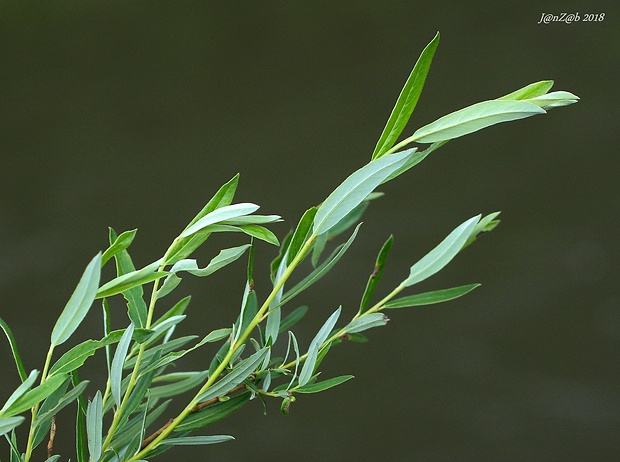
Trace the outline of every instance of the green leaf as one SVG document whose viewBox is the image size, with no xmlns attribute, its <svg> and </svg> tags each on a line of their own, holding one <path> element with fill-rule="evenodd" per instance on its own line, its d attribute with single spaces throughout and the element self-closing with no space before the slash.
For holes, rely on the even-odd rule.
<svg viewBox="0 0 620 462">
<path fill-rule="evenodd" d="M 166 264 L 173 264 L 182 259 L 186 258 L 190 255 L 207 240 L 211 232 L 200 232 L 186 238 L 177 238 L 167 253 Z M 213 197 L 194 218 L 187 226 L 184 231 L 185 231 L 203 217 L 217 209 L 231 204 L 238 184 L 239 173 L 227 183 L 221 187 Z"/>
<path fill-rule="evenodd" d="M 151 398 L 165 398 L 178 395 L 198 386 L 199 385 L 205 382 L 208 377 L 208 371 L 203 371 L 201 372 L 197 372 L 186 378 L 175 383 L 154 387 L 150 389 L 150 394 Z"/>
<path fill-rule="evenodd" d="M 280 322 L 279 332 L 283 332 L 288 330 L 304 317 L 307 312 L 309 308 L 308 306 L 300 306 L 295 309 L 287 316 Z"/>
<path fill-rule="evenodd" d="M 305 361 L 299 376 L 299 381 L 298 379 L 299 386 L 303 386 L 308 383 L 314 372 L 317 362 L 317 356 L 323 344 L 327 340 L 339 317 L 341 312 L 341 307 L 339 307 L 326 321 L 317 333 L 311 342 L 308 351 L 308 355 Z"/>
<path fill-rule="evenodd" d="M 31 389 L 35 382 L 39 374 L 39 370 L 33 370 L 29 375 L 25 381 L 21 384 L 18 387 L 9 397 L 0 411 L 0 415 L 5 414 L 16 401 L 24 395 Z"/>
<path fill-rule="evenodd" d="M 86 420 L 86 426 L 88 438 L 88 448 L 91 460 L 96 461 L 100 460 L 102 449 L 103 414 L 102 407 L 102 396 L 100 391 L 97 391 L 92 401 L 88 404 Z"/>
<path fill-rule="evenodd" d="M 288 251 L 287 258 L 285 267 L 290 265 L 290 264 L 295 258 L 312 233 L 312 228 L 317 211 L 317 207 L 312 207 L 305 212 L 301 218 L 293 234 Z"/>
<path fill-rule="evenodd" d="M 349 323 L 345 328 L 347 333 L 358 333 L 367 330 L 371 328 L 378 327 L 386 325 L 389 320 L 384 314 L 380 313 L 373 313 L 369 314 L 366 314 L 355 320 Z"/>
<path fill-rule="evenodd" d="M 284 285 L 283 283 L 270 303 L 269 308 L 268 315 L 265 327 L 265 343 L 273 345 L 276 343 L 278 335 L 280 331 L 281 315 L 281 311 L 280 304 L 284 290 Z M 274 276 L 273 281 L 274 286 L 278 284 L 281 280 L 283 275 L 286 271 L 288 258 L 285 256 L 280 262 L 279 268 Z"/>
<path fill-rule="evenodd" d="M 154 329 L 160 324 L 166 320 L 174 316 L 182 315 L 186 310 L 191 300 L 191 296 L 187 296 L 179 301 L 155 322 L 150 328 Z M 150 339 L 151 341 L 154 339 Z"/>
<path fill-rule="evenodd" d="M 245 225 L 252 225 L 265 224 L 277 222 L 282 221 L 281 216 L 277 215 L 249 215 L 247 216 L 243 216 L 229 220 L 226 220 L 221 223 L 224 225 L 232 225 L 236 226 Z"/>
<path fill-rule="evenodd" d="M 21 380 L 25 381 L 28 375 L 25 368 L 18 350 L 17 343 L 15 338 L 11 330 L 6 322 L 0 317 L 0 326 L 3 330 L 6 336 L 10 346 L 17 369 Z"/>
<path fill-rule="evenodd" d="M 146 326 L 147 312 L 147 307 L 143 297 L 144 292 L 142 286 L 139 285 L 123 292 L 123 295 L 127 302 L 128 317 L 137 328 L 143 328 Z M 136 271 L 131 258 L 127 250 L 123 250 L 114 256 L 116 262 L 117 274 L 118 277 Z M 114 242 L 116 235 L 113 229 L 110 227 L 110 241 Z"/>
<path fill-rule="evenodd" d="M 510 93 L 497 99 L 502 100 L 523 100 L 540 96 L 546 94 L 552 87 L 555 81 L 551 80 L 547 80 L 530 84 L 520 89 Z"/>
<path fill-rule="evenodd" d="M 252 395 L 252 392 L 244 392 L 225 401 L 208 406 L 196 413 L 190 415 L 180 424 L 175 429 L 176 432 L 183 432 L 196 430 L 212 424 L 228 416 L 239 409 L 249 401 Z"/>
<path fill-rule="evenodd" d="M 289 232 L 285 237 L 281 245 L 280 246 L 278 256 L 271 262 L 270 267 L 270 274 L 272 283 L 274 282 L 276 273 L 279 267 L 282 260 L 287 253 L 293 236 L 293 232 Z"/>
<path fill-rule="evenodd" d="M 424 160 L 427 156 L 435 150 L 444 145 L 447 141 L 433 143 L 433 144 L 423 151 L 419 152 L 411 149 L 403 152 L 408 152 L 412 153 L 411 156 L 404 165 L 389 176 L 383 183 L 388 182 L 397 177 L 418 164 Z"/>
<path fill-rule="evenodd" d="M 391 234 L 390 236 L 383 245 L 377 257 L 374 269 L 368 280 L 360 305 L 358 313 L 363 313 L 368 309 L 373 295 L 381 279 L 385 266 L 385 262 L 393 244 L 393 237 Z"/>
<path fill-rule="evenodd" d="M 208 226 L 238 217 L 247 215 L 252 213 L 259 209 L 259 206 L 251 203 L 241 203 L 222 207 L 221 207 L 207 214 L 198 220 L 192 225 L 185 229 L 180 235 L 181 239 L 187 237 L 200 231 Z"/>
<path fill-rule="evenodd" d="M 4 435 L 12 430 L 21 424 L 25 419 L 24 417 L 20 416 L 16 416 L 14 417 L 0 417 L 0 436 Z"/>
<path fill-rule="evenodd" d="M 110 345 L 119 341 L 123 331 L 118 330 L 109 334 L 101 340 L 87 340 L 75 346 L 68 351 L 50 368 L 49 376 L 62 373 L 68 373 L 81 367 L 88 358 L 93 355 L 100 348 Z"/>
<path fill-rule="evenodd" d="M 496 220 L 497 216 L 502 212 L 494 212 L 482 218 L 476 226 L 468 239 L 463 247 L 464 248 L 468 246 L 475 241 L 480 234 L 492 231 L 500 222 L 500 220 Z"/>
<path fill-rule="evenodd" d="M 328 231 L 336 225 L 361 203 L 366 199 L 368 195 L 392 173 L 405 164 L 409 157 L 410 153 L 399 153 L 380 158 L 371 162 L 352 174 L 332 192 L 319 208 L 315 216 L 313 232 L 318 236 Z"/>
<path fill-rule="evenodd" d="M 83 392 L 90 382 L 86 379 L 77 386 L 62 396 L 54 406 L 48 409 L 42 407 L 33 424 L 36 427 L 43 425 L 46 419 L 50 419 L 62 409 L 77 399 Z"/>
<path fill-rule="evenodd" d="M 515 120 L 546 113 L 543 109 L 534 104 L 525 101 L 505 100 L 492 100 L 481 102 L 449 114 L 419 129 L 412 135 L 411 140 L 423 143 L 430 143 L 448 140 L 460 137 L 498 123 Z"/>
<path fill-rule="evenodd" d="M 406 287 L 413 285 L 426 279 L 439 271 L 451 261 L 462 248 L 472 233 L 480 218 L 480 214 L 469 219 L 460 225 L 447 236 L 441 243 L 425 256 L 411 267 L 409 277 L 401 284 Z"/>
<path fill-rule="evenodd" d="M 215 342 L 221 340 L 230 336 L 231 332 L 230 328 L 221 329 L 215 330 L 211 332 L 199 342 L 191 348 L 184 350 L 174 351 L 164 356 L 159 360 L 155 362 L 150 366 L 144 369 L 139 373 L 144 374 L 149 372 L 152 370 L 158 369 L 177 360 L 207 343 Z"/>
<path fill-rule="evenodd" d="M 24 394 L 19 398 L 9 407 L 2 411 L 2 415 L 9 416 L 16 415 L 29 409 L 40 403 L 57 389 L 64 384 L 67 378 L 67 375 L 57 375 L 50 378 L 40 385 L 32 389 Z"/>
<path fill-rule="evenodd" d="M 350 212 L 337 224 L 326 233 L 319 237 L 325 237 L 329 240 L 331 240 L 342 233 L 346 231 L 353 226 L 359 223 L 365 211 L 368 207 L 371 201 L 383 196 L 384 194 L 380 192 L 373 192 L 366 197 L 363 202 L 356 207 Z M 313 259 L 318 260 L 318 254 L 316 257 L 313 253 Z M 413 153 L 416 149 L 409 151 Z M 312 266 L 316 266 L 315 262 Z"/>
<path fill-rule="evenodd" d="M 202 445 L 215 444 L 224 442 L 234 440 L 234 437 L 227 435 L 215 435 L 213 436 L 196 436 L 184 437 L 170 438 L 165 440 L 160 444 L 165 445 Z"/>
<path fill-rule="evenodd" d="M 161 263 L 161 260 L 152 263 L 140 270 L 132 271 L 117 277 L 105 284 L 97 291 L 96 298 L 101 298 L 110 297 L 117 294 L 122 293 L 135 287 L 143 285 L 166 276 L 171 273 L 162 271 L 157 271 Z"/>
<path fill-rule="evenodd" d="M 223 185 L 197 215 L 193 218 L 185 229 L 189 228 L 206 215 L 217 209 L 231 204 L 238 185 L 239 173 L 233 177 L 233 178 Z"/>
<path fill-rule="evenodd" d="M 138 229 L 133 229 L 135 230 L 126 231 L 120 234 L 103 254 L 102 257 L 102 268 L 107 262 L 107 261 L 118 253 L 126 249 L 130 246 L 134 239 Z"/>
<path fill-rule="evenodd" d="M 269 352 L 269 348 L 263 348 L 249 357 L 236 364 L 233 370 L 223 378 L 216 383 L 198 397 L 198 401 L 205 401 L 219 396 L 223 396 L 250 376 L 263 361 Z"/>
<path fill-rule="evenodd" d="M 76 453 L 78 462 L 88 462 L 88 454 L 87 445 L 88 447 L 86 428 L 86 414 L 87 406 L 84 397 L 80 395 L 78 398 L 78 403 L 76 415 Z M 79 381 L 78 373 L 75 371 L 71 373 L 73 385 L 76 386 Z"/>
<path fill-rule="evenodd" d="M 44 462 L 57 462 L 60 458 L 62 456 L 58 455 L 55 455 L 50 457 Z"/>
<path fill-rule="evenodd" d="M 243 225 L 237 227 L 246 234 L 276 246 L 279 246 L 279 241 L 273 232 L 268 229 L 261 226 L 255 225 Z"/>
<path fill-rule="evenodd" d="M 214 257 L 206 267 L 202 269 L 198 268 L 196 260 L 180 260 L 171 268 L 170 272 L 175 273 L 182 271 L 186 271 L 193 275 L 200 277 L 204 277 L 209 275 L 240 258 L 250 246 L 249 244 L 241 246 L 222 250 L 216 257 Z"/>
<path fill-rule="evenodd" d="M 393 300 L 384 305 L 383 308 L 390 309 L 402 308 L 427 305 L 448 301 L 458 298 L 470 292 L 481 285 L 479 284 L 471 284 L 453 288 L 423 293 L 405 297 Z"/>
<path fill-rule="evenodd" d="M 372 155 L 372 161 L 382 156 L 392 147 L 407 124 L 416 106 L 424 85 L 432 60 L 440 39 L 440 35 L 438 32 L 431 42 L 424 49 L 417 61 L 399 96 L 386 125 L 376 146 Z"/>
<path fill-rule="evenodd" d="M 51 342 L 52 346 L 56 346 L 65 342 L 73 333 L 84 319 L 94 301 L 99 283 L 101 270 L 101 253 L 98 253 L 90 262 L 84 272 L 77 286 L 56 323 L 51 334 Z"/>
<path fill-rule="evenodd" d="M 323 391 L 341 384 L 355 377 L 351 375 L 344 375 L 338 377 L 332 378 L 321 382 L 309 384 L 303 386 L 295 389 L 294 392 L 305 393 L 315 393 Z"/>
<path fill-rule="evenodd" d="M 160 299 L 164 297 L 173 291 L 183 280 L 174 273 L 168 275 L 161 286 L 156 293 L 156 299 Z"/>
<path fill-rule="evenodd" d="M 346 252 L 354 240 L 362 223 L 360 223 L 346 242 L 337 247 L 330 256 L 305 278 L 284 294 L 283 298 L 280 304 L 283 305 L 287 303 L 297 295 L 315 283 L 334 267 Z"/>
<path fill-rule="evenodd" d="M 545 110 L 557 107 L 567 106 L 578 102 L 580 98 L 572 93 L 564 91 L 558 91 L 525 100 L 540 107 Z"/>
<path fill-rule="evenodd" d="M 134 325 L 130 324 L 125 331 L 119 342 L 114 355 L 111 366 L 110 375 L 111 390 L 114 401 L 119 407 L 122 399 L 121 394 L 121 388 L 123 365 L 124 365 L 128 350 L 132 337 L 134 329 Z"/>
<path fill-rule="evenodd" d="M 68 377 L 64 384 L 62 385 L 46 398 L 39 409 L 35 420 L 32 424 L 35 430 L 32 447 L 36 448 L 49 434 L 53 414 L 49 414 L 48 411 L 52 410 L 56 407 L 60 400 L 65 394 L 70 382 Z"/>
</svg>

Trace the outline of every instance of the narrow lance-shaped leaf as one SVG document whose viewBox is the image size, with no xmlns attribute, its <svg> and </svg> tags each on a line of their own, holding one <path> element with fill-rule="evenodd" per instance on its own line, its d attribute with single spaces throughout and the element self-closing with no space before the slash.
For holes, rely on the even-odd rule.
<svg viewBox="0 0 620 462">
<path fill-rule="evenodd" d="M 2 412 L 3 415 L 8 416 L 19 414 L 31 408 L 40 403 L 66 382 L 67 375 L 58 375 L 50 378 L 38 386 L 25 393 L 10 406 Z"/>
<path fill-rule="evenodd" d="M 18 387 L 9 397 L 0 411 L 0 415 L 4 414 L 13 404 L 27 392 L 31 389 L 35 382 L 39 374 L 39 370 L 33 370 L 26 379 Z"/>
<path fill-rule="evenodd" d="M 0 326 L 3 330 L 6 336 L 8 341 L 11 348 L 12 353 L 21 381 L 25 381 L 28 376 L 20 355 L 18 349 L 16 340 L 11 330 L 6 322 L 0 317 Z"/>
<path fill-rule="evenodd" d="M 276 342 L 281 326 L 281 310 L 280 305 L 284 289 L 284 284 L 282 284 L 270 304 L 268 316 L 265 328 L 265 342 L 272 345 Z M 286 270 L 289 261 L 287 253 L 280 262 L 280 264 L 273 281 L 274 285 L 278 284 Z M 301 231 L 301 233 L 307 233 L 312 224 L 313 213 L 310 213 L 309 222 L 305 231 Z M 293 249 L 293 243 L 296 247 L 301 240 L 294 244 L 295 238 L 294 236 L 289 250 L 296 252 L 299 252 L 299 248 Z M 307 211 L 304 216 L 308 215 Z M 297 235 L 297 229 L 295 233 Z"/>
<path fill-rule="evenodd" d="M 42 407 L 33 425 L 37 427 L 42 424 L 46 419 L 51 417 L 56 414 L 65 407 L 70 404 L 78 398 L 89 384 L 89 381 L 85 380 L 76 387 L 71 390 L 62 396 L 56 404 L 51 409 L 47 410 Z"/>
<path fill-rule="evenodd" d="M 211 225 L 242 216 L 250 214 L 259 209 L 259 206 L 251 203 L 240 203 L 219 208 L 209 213 L 201 218 L 192 225 L 185 229 L 180 235 L 182 238 L 190 236 Z"/>
<path fill-rule="evenodd" d="M 367 330 L 371 328 L 378 327 L 386 325 L 389 320 L 383 313 L 368 313 L 349 323 L 345 328 L 346 332 L 352 334 L 361 332 Z"/>
<path fill-rule="evenodd" d="M 14 417 L 10 417 L 6 418 L 4 417 L 0 417 L 0 436 L 4 435 L 11 431 L 22 423 L 26 419 L 21 416 L 16 416 Z"/>
<path fill-rule="evenodd" d="M 341 259 L 355 239 L 362 223 L 360 223 L 346 242 L 337 247 L 330 256 L 313 271 L 291 289 L 283 295 L 281 305 L 284 305 L 300 293 L 315 283 L 334 267 L 337 262 Z"/>
<path fill-rule="evenodd" d="M 554 81 L 552 80 L 547 80 L 545 81 L 541 81 L 530 84 L 520 89 L 510 93 L 497 99 L 502 100 L 523 100 L 533 98 L 544 95 L 553 87 Z"/>
<path fill-rule="evenodd" d="M 545 110 L 557 107 L 561 107 L 576 103 L 579 101 L 579 97 L 569 92 L 563 91 L 557 91 L 525 100 L 540 107 Z"/>
<path fill-rule="evenodd" d="M 86 419 L 86 426 L 88 438 L 88 448 L 90 455 L 90 459 L 93 461 L 97 461 L 100 459 L 102 450 L 102 435 L 103 425 L 102 396 L 100 391 L 97 391 L 92 401 L 88 405 Z"/>
<path fill-rule="evenodd" d="M 377 257 L 374 269 L 368 280 L 364 294 L 360 303 L 359 312 L 360 314 L 366 311 L 369 307 L 373 295 L 381 279 L 385 266 L 386 261 L 394 240 L 392 234 L 383 245 Z"/>
<path fill-rule="evenodd" d="M 317 212 L 317 207 L 312 207 L 305 212 L 299 222 L 293 234 L 290 244 L 286 260 L 286 266 L 288 266 L 295 258 L 312 233 L 312 228 L 315 216 Z"/>
<path fill-rule="evenodd" d="M 501 221 L 495 219 L 502 213 L 498 211 L 487 215 L 480 219 L 480 220 L 472 232 L 472 233 L 466 242 L 463 247 L 464 248 L 468 246 L 476 240 L 478 235 L 488 232 L 492 231 Z"/>
<path fill-rule="evenodd" d="M 269 352 L 269 348 L 263 348 L 251 356 L 235 365 L 234 369 L 230 373 L 199 396 L 198 401 L 205 401 L 220 396 L 224 395 L 249 377 L 250 374 L 261 364 L 265 357 Z"/>
<path fill-rule="evenodd" d="M 417 61 L 399 96 L 386 125 L 376 146 L 372 155 L 373 160 L 380 157 L 393 146 L 407 124 L 416 106 L 424 85 L 432 60 L 440 39 L 440 35 L 438 32 L 431 42 L 424 49 Z"/>
<path fill-rule="evenodd" d="M 449 114 L 419 129 L 412 135 L 411 140 L 423 143 L 430 143 L 448 140 L 463 136 L 498 123 L 515 120 L 546 113 L 543 109 L 536 105 L 526 101 L 506 100 L 492 100 L 481 102 Z"/>
<path fill-rule="evenodd" d="M 71 336 L 83 320 L 91 307 L 95 298 L 99 284 L 101 269 L 101 253 L 98 253 L 90 262 L 84 272 L 77 286 L 56 323 L 51 334 L 51 345 L 56 346 L 62 344 Z"/>
<path fill-rule="evenodd" d="M 341 384 L 355 377 L 351 375 L 344 375 L 342 376 L 336 377 L 319 382 L 305 385 L 305 386 L 297 388 L 293 391 L 301 393 L 315 393 L 323 391 Z"/>
<path fill-rule="evenodd" d="M 345 216 L 366 199 L 368 195 L 390 175 L 404 164 L 410 156 L 410 152 L 406 152 L 383 157 L 371 162 L 352 174 L 328 196 L 316 213 L 313 231 L 317 236 L 326 232 L 339 223 Z"/>
<path fill-rule="evenodd" d="M 119 276 L 100 287 L 96 294 L 96 298 L 101 298 L 110 297 L 117 294 L 122 293 L 137 286 L 143 285 L 166 276 L 170 273 L 162 271 L 157 271 L 161 263 L 160 259 L 139 270 L 133 271 Z"/>
<path fill-rule="evenodd" d="M 480 219 L 480 215 L 469 219 L 460 225 L 447 236 L 441 243 L 425 256 L 411 267 L 409 277 L 401 284 L 406 287 L 420 282 L 438 272 L 452 260 L 462 248 L 472 233 L 476 225 Z"/>
<path fill-rule="evenodd" d="M 209 232 L 200 232 L 184 238 L 178 237 L 167 252 L 166 260 L 166 264 L 173 264 L 182 259 L 186 258 L 190 255 L 199 247 L 203 244 L 210 234 Z M 203 208 L 190 222 L 183 231 L 185 231 L 203 217 L 217 209 L 231 204 L 238 184 L 239 173 L 228 182 L 222 186 Z"/>
<path fill-rule="evenodd" d="M 279 332 L 283 332 L 288 330 L 303 318 L 308 311 L 309 307 L 304 305 L 305 306 L 300 306 L 294 310 L 280 322 Z"/>
<path fill-rule="evenodd" d="M 137 229 L 133 229 L 135 230 L 126 231 L 117 236 L 116 238 L 108 248 L 102 255 L 102 268 L 107 262 L 107 261 L 118 253 L 126 249 L 130 246 L 134 239 L 137 233 Z"/>
<path fill-rule="evenodd" d="M 198 372 L 191 376 L 185 379 L 172 384 L 164 385 L 151 388 L 150 393 L 151 398 L 165 398 L 178 395 L 198 386 L 199 385 L 205 382 L 208 377 L 208 371 L 201 372 Z"/>
<path fill-rule="evenodd" d="M 175 429 L 176 432 L 183 432 L 196 430 L 212 424 L 226 417 L 239 409 L 249 401 L 252 395 L 251 392 L 245 392 L 225 401 L 207 407 L 196 413 L 190 415 L 180 424 Z"/>
<path fill-rule="evenodd" d="M 176 263 L 170 270 L 170 272 L 175 273 L 182 271 L 186 271 L 193 275 L 200 277 L 204 277 L 209 275 L 240 258 L 251 245 L 248 244 L 241 246 L 222 250 L 216 257 L 214 257 L 206 267 L 202 269 L 198 267 L 196 260 L 182 260 Z"/>
<path fill-rule="evenodd" d="M 165 445 L 202 445 L 215 444 L 224 442 L 234 440 L 234 437 L 227 435 L 214 435 L 212 436 L 194 436 L 186 437 L 170 438 L 165 440 L 162 444 Z"/>
<path fill-rule="evenodd" d="M 112 396 L 117 406 L 120 406 L 121 400 L 121 386 L 123 366 L 132 337 L 134 329 L 134 325 L 130 324 L 121 338 L 115 352 L 114 359 L 113 357 L 110 373 L 110 379 Z"/>
<path fill-rule="evenodd" d="M 147 307 L 143 297 L 144 293 L 143 289 L 140 284 L 123 292 L 123 296 L 127 301 L 127 309 L 129 318 L 136 327 L 141 328 L 146 327 L 147 311 Z M 117 276 L 121 276 L 136 271 L 134 264 L 127 250 L 123 250 L 114 256 L 116 262 Z M 114 242 L 117 237 L 114 230 L 110 227 L 109 232 L 110 242 Z"/>
<path fill-rule="evenodd" d="M 393 309 L 420 306 L 444 302 L 458 298 L 470 292 L 481 285 L 479 284 L 471 284 L 452 288 L 418 294 L 393 300 L 385 304 L 382 308 L 389 309 Z"/>
<path fill-rule="evenodd" d="M 314 372 L 317 361 L 317 356 L 322 345 L 327 340 L 339 317 L 341 312 L 341 307 L 339 307 L 327 320 L 315 336 L 311 342 L 308 351 L 308 355 L 305 361 L 299 376 L 299 386 L 302 386 L 308 383 Z"/>
</svg>

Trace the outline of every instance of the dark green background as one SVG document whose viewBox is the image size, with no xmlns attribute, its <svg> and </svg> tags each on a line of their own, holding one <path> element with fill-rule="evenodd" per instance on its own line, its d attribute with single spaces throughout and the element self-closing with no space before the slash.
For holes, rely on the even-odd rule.
<svg viewBox="0 0 620 462">
<path fill-rule="evenodd" d="M 480 281 L 484 285 L 464 299 L 440 306 L 393 312 L 388 327 L 369 332 L 371 343 L 342 345 L 325 361 L 325 377 L 351 372 L 357 379 L 321 395 L 302 396 L 285 418 L 273 401 L 266 417 L 256 401 L 208 432 L 235 434 L 237 442 L 168 453 L 160 460 L 319 461 L 613 461 L 620 455 L 620 411 L 618 361 L 620 342 L 618 140 L 618 8 L 615 2 L 476 2 L 1 2 L 0 16 L 0 313 L 15 330 L 28 368 L 41 368 L 52 326 L 90 257 L 106 246 L 106 227 L 140 230 L 132 249 L 138 266 L 152 261 L 220 185 L 240 171 L 239 201 L 257 202 L 265 213 L 280 213 L 286 222 L 272 226 L 281 237 L 306 208 L 321 201 L 347 175 L 367 161 L 399 91 L 422 48 L 439 29 L 443 36 L 411 129 L 468 104 L 500 96 L 535 80 L 556 79 L 556 89 L 572 91 L 583 99 L 578 105 L 554 110 L 548 115 L 498 126 L 450 143 L 409 173 L 381 189 L 388 194 L 369 209 L 358 240 L 334 273 L 299 301 L 312 306 L 308 321 L 296 330 L 304 349 L 321 322 L 341 303 L 348 314 L 354 313 L 379 245 L 393 232 L 396 240 L 382 291 L 401 281 L 410 266 L 458 224 L 474 214 L 502 210 L 503 224 L 420 287 L 421 291 Z M 244 282 L 243 262 L 205 281 L 187 280 L 180 292 L 195 295 L 181 334 L 228 326 L 237 314 Z M 607 13 L 604 22 L 538 25 L 542 12 Z M 6 342 L 0 342 L 1 397 L 18 384 Z M 58 450 L 71 457 L 71 413 L 60 414 Z M 100 313 L 95 309 L 74 340 L 100 336 Z M 275 249 L 260 244 L 256 272 L 264 273 Z M 209 360 L 206 349 L 183 364 L 188 368 L 204 368 Z M 259 295 L 269 292 L 264 274 L 256 280 Z M 212 246 L 198 255 L 202 264 L 218 251 Z M 117 324 L 124 324 L 122 307 L 118 306 Z M 88 372 L 98 379 L 96 359 Z"/>
</svg>

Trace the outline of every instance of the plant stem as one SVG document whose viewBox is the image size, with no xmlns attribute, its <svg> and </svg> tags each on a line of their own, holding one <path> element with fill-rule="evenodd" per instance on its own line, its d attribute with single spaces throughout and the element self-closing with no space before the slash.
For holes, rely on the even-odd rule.
<svg viewBox="0 0 620 462">
<path fill-rule="evenodd" d="M 115 432 L 119 425 L 121 424 L 120 419 L 132 392 L 137 382 L 138 374 L 142 359 L 146 346 L 145 342 L 140 347 L 128 385 L 120 405 L 114 414 L 113 420 L 109 428 L 108 433 L 102 447 L 102 454 L 103 454 L 111 442 Z M 151 294 L 145 327 L 147 330 L 150 326 L 152 321 L 155 306 L 157 299 L 156 294 L 159 287 L 160 279 L 154 280 L 154 282 Z M 161 264 L 156 272 L 162 272 L 165 266 L 165 256 Z M 108 390 L 106 386 L 106 394 Z"/>
<path fill-rule="evenodd" d="M 26 450 L 24 460 L 24 462 L 29 462 L 32 456 L 32 452 L 34 448 L 34 438 L 35 432 L 34 423 L 38 413 L 39 409 L 39 404 L 36 404 L 31 410 L 31 424 L 28 437 Z M 47 376 L 55 347 L 55 345 L 51 344 L 47 354 L 45 363 L 41 377 L 40 385 L 42 384 L 47 380 Z"/>
<path fill-rule="evenodd" d="M 140 459 L 154 449 L 173 432 L 176 427 L 192 412 L 198 401 L 198 398 L 208 390 L 216 381 L 228 366 L 237 351 L 245 342 L 251 333 L 259 323 L 263 320 L 263 316 L 268 310 L 271 303 L 275 298 L 280 290 L 296 268 L 306 255 L 316 239 L 318 235 L 312 234 L 287 268 L 273 288 L 271 292 L 246 329 L 233 345 L 231 344 L 230 349 L 220 364 L 209 378 L 203 387 L 196 393 L 194 397 L 178 416 L 172 420 L 160 434 L 140 451 L 125 462 L 132 462 Z"/>
</svg>

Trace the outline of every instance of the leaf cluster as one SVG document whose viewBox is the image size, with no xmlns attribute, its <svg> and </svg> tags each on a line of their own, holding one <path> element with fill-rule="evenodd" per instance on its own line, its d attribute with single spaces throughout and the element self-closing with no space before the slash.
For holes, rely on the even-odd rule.
<svg viewBox="0 0 620 462">
<path fill-rule="evenodd" d="M 10 462 L 30 462 L 37 447 L 48 437 L 48 461 L 60 460 L 53 452 L 56 416 L 69 405 L 74 405 L 76 450 L 73 459 L 79 462 L 133 462 L 149 460 L 175 446 L 216 444 L 232 440 L 233 436 L 194 434 L 244 407 L 251 400 L 279 399 L 284 415 L 300 395 L 322 392 L 354 378 L 348 374 L 324 379 L 319 368 L 332 348 L 345 341 L 367 341 L 365 331 L 388 324 L 386 310 L 429 305 L 452 300 L 473 291 L 478 283 L 421 293 L 402 294 L 444 268 L 481 233 L 488 232 L 498 224 L 498 212 L 466 219 L 410 267 L 400 284 L 376 297 L 394 240 L 390 235 L 379 251 L 358 307 L 352 311 L 340 306 L 325 320 L 308 345 L 301 345 L 292 329 L 311 309 L 306 306 L 294 306 L 291 302 L 332 270 L 354 242 L 359 233 L 361 216 L 370 203 L 381 195 L 375 189 L 407 171 L 450 140 L 502 122 L 545 113 L 548 109 L 575 103 L 579 98 L 565 91 L 549 93 L 553 81 L 537 82 L 500 98 L 481 102 L 454 112 L 424 126 L 398 142 L 418 102 L 440 39 L 438 33 L 423 51 L 407 80 L 369 161 L 342 181 L 322 203 L 309 208 L 281 242 L 267 226 L 282 220 L 278 215 L 259 215 L 256 203 L 233 203 L 239 179 L 238 174 L 222 186 L 154 262 L 137 269 L 128 251 L 136 236 L 136 229 L 118 234 L 110 228 L 108 248 L 92 257 L 51 331 L 49 348 L 42 370 L 28 371 L 19 354 L 18 343 L 8 325 L 0 317 L 0 325 L 7 337 L 21 383 L 0 408 L 0 433 L 8 442 Z M 168 303 L 184 277 L 206 278 L 247 256 L 247 276 L 238 313 L 230 324 L 200 335 L 175 337 L 175 327 L 186 319 L 190 296 Z M 261 240 L 280 249 L 268 268 L 272 283 L 262 299 L 254 284 L 254 248 Z M 236 233 L 246 235 L 250 241 L 235 247 L 211 250 L 216 254 L 202 269 L 193 254 L 208 243 L 212 233 Z M 57 349 L 66 344 L 84 320 L 98 305 L 102 322 L 101 338 L 75 344 L 58 356 Z M 98 353 L 106 355 L 107 381 L 94 387 L 79 377 L 80 369 L 90 357 Z M 182 357 L 198 350 L 214 353 L 202 370 L 188 371 L 173 368 Z M 25 422 L 30 411 L 30 429 L 22 453 L 14 429 Z M 171 418 L 166 412 L 172 399 L 183 399 L 184 408 Z M 113 297 L 123 298 L 127 314 L 111 311 L 109 301 Z M 102 284 L 102 267 L 115 264 L 115 276 Z M 339 242 L 329 256 L 323 256 L 327 241 Z M 111 331 L 112 318 L 123 320 L 124 329 Z M 296 284 L 290 285 L 291 274 L 306 271 Z M 274 355 L 276 344 L 287 351 L 283 358 Z M 423 151 L 412 143 L 429 144 Z"/>
</svg>

